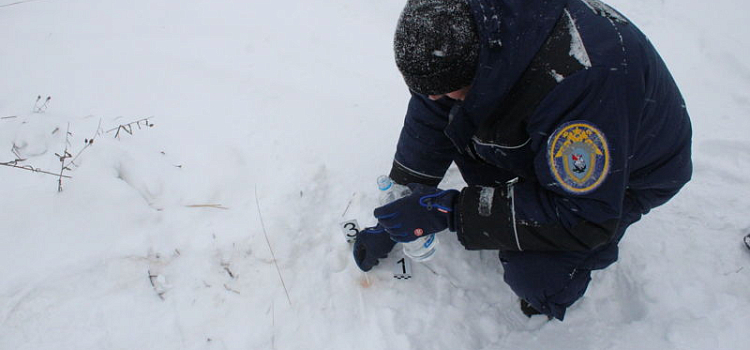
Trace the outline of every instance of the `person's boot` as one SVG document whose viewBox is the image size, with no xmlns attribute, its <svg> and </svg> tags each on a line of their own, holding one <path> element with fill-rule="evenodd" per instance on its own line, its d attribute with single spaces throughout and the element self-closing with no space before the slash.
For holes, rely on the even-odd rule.
<svg viewBox="0 0 750 350">
<path fill-rule="evenodd" d="M 520 299 L 520 307 L 523 314 L 530 318 L 531 316 L 543 314 L 541 312 L 537 310 L 532 306 L 525 300 L 524 299 Z"/>
<path fill-rule="evenodd" d="M 524 299 L 520 299 L 520 307 L 523 314 L 530 318 L 535 315 L 544 315 L 544 314 L 536 309 L 529 303 L 525 300 Z M 546 315 L 548 319 L 548 320 L 552 320 L 554 318 L 552 316 Z"/>
</svg>

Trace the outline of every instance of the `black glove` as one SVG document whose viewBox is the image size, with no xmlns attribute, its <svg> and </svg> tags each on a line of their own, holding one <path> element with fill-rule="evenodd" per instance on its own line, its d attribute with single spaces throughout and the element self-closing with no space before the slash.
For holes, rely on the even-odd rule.
<svg viewBox="0 0 750 350">
<path fill-rule="evenodd" d="M 354 259 L 360 269 L 366 272 L 379 263 L 378 260 L 385 257 L 393 248 L 396 243 L 390 237 L 387 231 L 381 225 L 376 225 L 378 226 L 366 228 L 360 231 L 356 235 L 356 239 L 353 248 L 353 253 Z"/>
<path fill-rule="evenodd" d="M 410 242 L 424 235 L 433 234 L 448 229 L 455 231 L 453 220 L 454 203 L 459 192 L 455 190 L 441 190 L 437 188 L 420 184 L 409 184 L 412 194 L 381 207 L 375 209 L 374 214 L 380 223 L 390 234 L 391 239 L 398 242 Z"/>
</svg>

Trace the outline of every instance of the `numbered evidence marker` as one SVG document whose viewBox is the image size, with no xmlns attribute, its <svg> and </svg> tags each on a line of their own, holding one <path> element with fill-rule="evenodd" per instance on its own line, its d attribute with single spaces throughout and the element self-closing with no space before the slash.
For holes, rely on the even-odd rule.
<svg viewBox="0 0 750 350">
<path fill-rule="evenodd" d="M 393 277 L 396 279 L 405 280 L 412 278 L 411 271 L 411 263 L 410 259 L 406 259 L 405 257 L 401 257 L 401 259 L 397 260 L 394 267 L 394 273 Z"/>
<path fill-rule="evenodd" d="M 350 243 L 354 242 L 357 234 L 360 230 L 358 224 L 356 220 L 351 220 L 340 223 L 340 225 L 343 233 L 347 242 Z"/>
</svg>

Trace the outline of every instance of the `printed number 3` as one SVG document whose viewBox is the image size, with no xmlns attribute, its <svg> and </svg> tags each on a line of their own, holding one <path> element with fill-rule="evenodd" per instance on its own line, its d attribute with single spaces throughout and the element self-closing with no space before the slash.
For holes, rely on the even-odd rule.
<svg viewBox="0 0 750 350">
<path fill-rule="evenodd" d="M 349 222 L 344 225 L 345 230 L 346 229 L 354 233 L 347 233 L 347 237 L 356 237 L 356 236 L 359 232 L 355 223 L 351 222 Z"/>
</svg>

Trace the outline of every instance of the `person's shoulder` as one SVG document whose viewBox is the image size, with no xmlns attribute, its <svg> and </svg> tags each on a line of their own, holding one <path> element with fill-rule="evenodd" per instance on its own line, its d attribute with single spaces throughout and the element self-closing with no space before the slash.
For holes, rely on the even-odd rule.
<svg viewBox="0 0 750 350">
<path fill-rule="evenodd" d="M 573 42 L 581 49 L 571 46 L 571 52 L 578 50 L 584 53 L 592 67 L 602 67 L 615 72 L 630 64 L 637 65 L 638 61 L 633 58 L 638 57 L 643 48 L 648 46 L 648 39 L 627 17 L 610 6 L 598 0 L 570 0 L 562 19 L 569 18 L 571 34 L 574 38 Z"/>
</svg>

